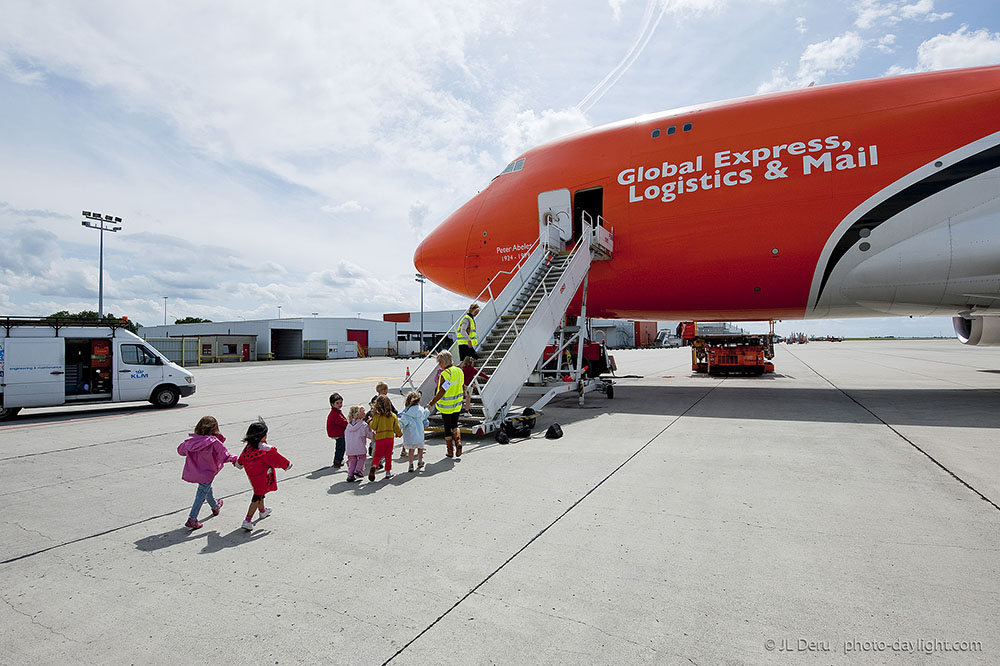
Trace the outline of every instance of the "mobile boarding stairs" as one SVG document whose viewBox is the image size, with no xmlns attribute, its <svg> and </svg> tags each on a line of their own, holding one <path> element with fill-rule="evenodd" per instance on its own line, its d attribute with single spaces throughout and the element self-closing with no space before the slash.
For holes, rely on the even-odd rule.
<svg viewBox="0 0 1000 666">
<path fill-rule="evenodd" d="M 482 372 L 469 384 L 470 410 L 460 415 L 459 424 L 462 433 L 482 435 L 497 431 L 505 420 L 528 418 L 557 396 L 576 392 L 582 406 L 585 394 L 597 390 L 613 398 L 612 380 L 588 376 L 588 368 L 584 367 L 583 347 L 585 330 L 580 326 L 563 326 L 565 314 L 574 296 L 582 286 L 582 304 L 579 322 L 585 322 L 588 274 L 592 261 L 611 258 L 613 247 L 612 230 L 599 215 L 595 220 L 584 211 L 579 238 L 567 249 L 571 236 L 570 213 L 566 209 L 540 212 L 540 237 L 512 269 L 497 273 L 476 300 L 483 304 L 475 320 L 479 342 L 477 368 Z M 421 391 L 425 402 L 435 394 L 438 367 L 434 357 L 436 346 L 399 388 L 402 394 L 415 390 Z M 518 395 L 539 395 L 538 399 L 519 416 L 510 413 Z M 442 340 L 457 340 L 450 348 L 458 364 L 457 323 Z M 430 418 L 430 431 L 443 431 L 439 414 Z M 542 358 L 554 337 L 556 350 Z M 414 379 L 427 372 L 418 386 Z M 496 294 L 493 289 L 505 282 L 505 286 Z M 571 366 L 566 356 L 572 357 L 576 357 Z"/>
</svg>

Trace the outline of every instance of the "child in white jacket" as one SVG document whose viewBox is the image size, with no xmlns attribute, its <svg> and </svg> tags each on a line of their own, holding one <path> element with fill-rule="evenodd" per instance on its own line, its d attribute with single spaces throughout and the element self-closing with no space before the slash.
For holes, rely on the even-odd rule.
<svg viewBox="0 0 1000 666">
<path fill-rule="evenodd" d="M 345 429 L 344 435 L 345 439 L 345 453 L 348 458 L 348 482 L 360 481 L 363 475 L 367 454 L 367 441 L 374 441 L 374 433 L 365 420 L 366 415 L 364 407 L 360 405 L 350 407 L 348 414 L 348 424 Z"/>
<path fill-rule="evenodd" d="M 409 472 L 414 472 L 414 450 L 418 453 L 417 469 L 424 468 L 423 455 L 425 446 L 424 439 L 425 422 L 430 412 L 420 405 L 421 396 L 420 392 L 411 392 L 406 397 L 404 410 L 397 415 L 403 435 L 403 446 L 408 450 L 409 466 Z"/>
</svg>

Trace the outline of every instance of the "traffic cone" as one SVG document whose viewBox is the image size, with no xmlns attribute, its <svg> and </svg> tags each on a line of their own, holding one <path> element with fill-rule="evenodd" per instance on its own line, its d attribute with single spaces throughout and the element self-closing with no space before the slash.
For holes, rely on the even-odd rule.
<svg viewBox="0 0 1000 666">
<path fill-rule="evenodd" d="M 410 371 L 408 365 L 406 368 L 406 374 L 405 379 L 407 379 L 407 381 L 410 377 Z"/>
</svg>

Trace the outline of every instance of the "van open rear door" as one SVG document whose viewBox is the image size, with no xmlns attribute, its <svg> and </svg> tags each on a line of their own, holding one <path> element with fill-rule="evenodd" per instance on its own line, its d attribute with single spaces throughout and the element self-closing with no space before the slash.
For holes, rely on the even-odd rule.
<svg viewBox="0 0 1000 666">
<path fill-rule="evenodd" d="M 59 405 L 65 403 L 65 338 L 8 338 L 4 341 L 5 359 L 3 397 L 4 406 L 8 408 L 17 407 L 48 406 Z"/>
</svg>

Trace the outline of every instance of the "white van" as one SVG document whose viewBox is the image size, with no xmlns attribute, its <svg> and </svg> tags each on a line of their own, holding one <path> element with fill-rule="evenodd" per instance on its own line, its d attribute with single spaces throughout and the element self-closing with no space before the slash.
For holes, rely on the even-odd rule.
<svg viewBox="0 0 1000 666">
<path fill-rule="evenodd" d="M 14 417 L 23 407 L 46 407 L 67 404 L 85 404 L 133 401 L 148 401 L 160 408 L 174 407 L 180 398 L 192 395 L 196 389 L 193 375 L 164 357 L 160 352 L 131 332 L 117 325 L 99 325 L 88 322 L 28 319 L 1 317 L 0 322 L 0 421 Z"/>
</svg>

